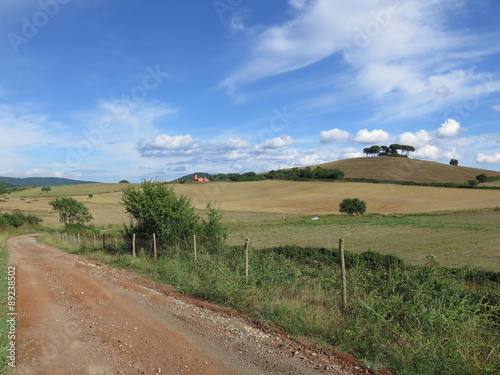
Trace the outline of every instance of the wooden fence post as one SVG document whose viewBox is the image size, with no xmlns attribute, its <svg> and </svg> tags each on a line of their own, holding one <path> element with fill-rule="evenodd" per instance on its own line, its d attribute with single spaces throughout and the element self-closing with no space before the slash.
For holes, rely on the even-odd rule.
<svg viewBox="0 0 500 375">
<path fill-rule="evenodd" d="M 153 233 L 153 243 L 154 257 L 155 261 L 157 258 L 157 248 L 156 235 L 157 234 Z"/>
<path fill-rule="evenodd" d="M 132 250 L 133 258 L 136 258 L 136 235 L 137 234 L 133 233 L 132 244 Z"/>
<path fill-rule="evenodd" d="M 251 239 L 247 238 L 245 244 L 245 274 L 246 280 L 248 283 L 249 275 L 249 246 L 250 240 Z"/>
<path fill-rule="evenodd" d="M 343 309 L 346 313 L 348 310 L 347 292 L 346 277 L 345 260 L 344 251 L 344 241 L 343 239 L 339 239 L 339 246 L 341 265 L 342 290 Z"/>
<path fill-rule="evenodd" d="M 96 236 L 94 232 L 93 237 L 93 249 L 97 248 L 96 247 Z"/>
<path fill-rule="evenodd" d="M 197 240 L 196 235 L 193 235 L 193 240 L 194 256 L 194 261 L 197 261 Z"/>
<path fill-rule="evenodd" d="M 118 251 L 118 247 L 117 236 L 115 235 L 114 237 L 115 251 Z"/>
</svg>

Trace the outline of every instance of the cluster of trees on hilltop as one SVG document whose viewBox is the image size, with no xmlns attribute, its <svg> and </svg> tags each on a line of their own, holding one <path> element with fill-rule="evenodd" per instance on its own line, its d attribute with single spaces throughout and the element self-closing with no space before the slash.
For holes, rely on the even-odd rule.
<svg viewBox="0 0 500 375">
<path fill-rule="evenodd" d="M 363 149 L 363 153 L 364 153 L 368 156 L 383 156 L 404 157 L 408 157 L 409 153 L 415 151 L 415 148 L 413 146 L 409 145 L 392 144 L 389 146 L 384 145 L 380 146 L 376 145 Z M 397 151 L 400 150 L 401 154 Z"/>
<path fill-rule="evenodd" d="M 344 172 L 336 169 L 326 169 L 321 167 L 311 168 L 312 167 L 301 168 L 295 167 L 295 168 L 284 170 L 272 170 L 269 172 L 261 174 L 257 174 L 254 172 L 247 172 L 242 174 L 234 173 L 206 174 L 210 181 L 229 181 L 233 182 L 240 181 L 257 181 L 269 179 L 274 180 L 278 179 L 281 180 L 296 180 L 319 179 L 326 179 L 335 180 L 344 178 Z"/>
</svg>

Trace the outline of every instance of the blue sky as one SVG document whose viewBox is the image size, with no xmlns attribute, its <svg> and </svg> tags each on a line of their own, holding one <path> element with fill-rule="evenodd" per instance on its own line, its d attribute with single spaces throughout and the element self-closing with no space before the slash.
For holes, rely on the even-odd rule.
<svg viewBox="0 0 500 375">
<path fill-rule="evenodd" d="M 460 165 L 500 171 L 500 3 L 496 0 L 351 0 L 61 0 L 1 0 L 0 7 L 0 175 L 17 177 L 54 176 L 106 182 L 156 178 L 168 181 L 188 173 L 203 171 L 212 173 L 257 171 L 311 165 L 345 158 L 363 157 L 362 149 L 375 144 L 402 143 L 417 147 L 411 157 L 447 163 L 454 157 Z"/>
</svg>

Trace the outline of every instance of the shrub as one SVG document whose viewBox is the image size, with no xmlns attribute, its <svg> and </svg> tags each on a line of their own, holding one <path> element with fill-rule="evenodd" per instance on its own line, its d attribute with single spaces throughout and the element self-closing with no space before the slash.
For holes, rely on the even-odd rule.
<svg viewBox="0 0 500 375">
<path fill-rule="evenodd" d="M 20 212 L 14 212 L 10 214 L 8 213 L 3 213 L 0 217 L 0 228 L 5 227 L 11 227 L 18 228 L 26 224 L 32 226 L 40 224 L 42 221 L 42 219 L 35 215 L 31 214 L 27 214 Z"/>
<path fill-rule="evenodd" d="M 177 195 L 171 187 L 162 182 L 154 181 L 143 181 L 138 189 L 131 186 L 124 190 L 122 201 L 126 211 L 134 219 L 134 223 L 126 230 L 128 234 L 134 233 L 150 237 L 154 232 L 165 246 L 184 246 L 191 242 L 194 234 L 204 239 L 210 236 L 211 247 L 224 242 L 226 234 L 220 221 L 221 217 L 212 205 L 208 204 L 208 221 L 201 220 L 188 198 L 183 195 Z"/>
<path fill-rule="evenodd" d="M 93 219 L 87 207 L 82 203 L 73 198 L 59 197 L 55 200 L 48 203 L 53 207 L 54 211 L 58 212 L 60 217 L 60 222 L 65 224 L 84 224 L 88 222 Z"/>
<path fill-rule="evenodd" d="M 339 205 L 339 211 L 342 213 L 346 213 L 350 215 L 357 214 L 355 215 L 364 214 L 366 211 L 366 202 L 363 201 L 357 198 L 352 198 L 354 199 L 347 198 L 342 201 Z"/>
<path fill-rule="evenodd" d="M 480 174 L 476 176 L 476 180 L 481 183 L 487 182 L 488 178 L 486 174 L 482 173 L 484 174 Z"/>
</svg>

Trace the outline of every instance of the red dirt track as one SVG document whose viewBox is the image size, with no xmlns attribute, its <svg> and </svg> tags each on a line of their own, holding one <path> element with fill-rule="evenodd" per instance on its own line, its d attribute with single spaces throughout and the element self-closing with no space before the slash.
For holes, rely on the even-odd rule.
<svg viewBox="0 0 500 375">
<path fill-rule="evenodd" d="M 206 375 L 269 374 L 355 374 L 369 373 L 351 358 L 334 353 L 314 351 L 311 345 L 291 338 L 284 334 L 264 332 L 242 314 L 174 293 L 171 287 L 157 284 L 143 279 L 131 272 L 115 269 L 99 262 L 38 243 L 35 234 L 9 238 L 10 265 L 16 265 L 18 327 L 16 374 L 79 375 L 134 374 L 202 374 Z"/>
</svg>

